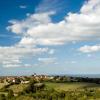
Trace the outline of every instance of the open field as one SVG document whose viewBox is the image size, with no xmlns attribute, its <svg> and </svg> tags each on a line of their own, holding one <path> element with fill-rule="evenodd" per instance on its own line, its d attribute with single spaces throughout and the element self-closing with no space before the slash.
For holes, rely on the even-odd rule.
<svg viewBox="0 0 100 100">
<path fill-rule="evenodd" d="M 16 100 L 36 100 L 34 98 L 27 96 L 19 96 L 21 97 L 17 97 Z"/>
<path fill-rule="evenodd" d="M 8 84 L 4 83 L 0 83 L 0 89 L 4 87 L 4 86 Z M 1 92 L 0 90 L 0 94 L 4 94 L 7 95 L 9 93 L 5 92 Z"/>
<path fill-rule="evenodd" d="M 4 87 L 4 86 L 8 84 L 9 83 L 0 83 L 0 89 Z"/>
<path fill-rule="evenodd" d="M 54 88 L 54 89 L 59 91 L 62 90 L 66 91 L 71 90 L 73 90 L 85 88 L 91 88 L 100 89 L 100 84 L 90 83 L 89 83 L 75 82 L 77 83 L 73 82 L 75 83 L 55 83 L 47 82 L 45 83 L 48 88 Z"/>
<path fill-rule="evenodd" d="M 17 93 L 23 91 L 23 89 L 28 85 L 26 84 L 15 84 L 13 85 L 12 85 L 8 88 L 12 90 L 13 90 L 14 93 Z"/>
<path fill-rule="evenodd" d="M 24 87 L 26 87 L 30 84 L 16 84 L 12 85 L 7 88 L 9 90 L 13 90 L 14 94 L 15 95 L 14 100 L 48 100 L 43 98 L 41 98 L 45 95 L 46 95 L 45 97 L 46 99 L 47 95 L 49 96 L 53 96 L 53 98 L 55 98 L 55 95 L 58 95 L 58 97 L 60 93 L 65 93 L 66 97 L 65 95 L 65 100 L 100 100 L 100 84 L 93 83 L 79 82 L 68 82 L 64 83 L 48 82 L 44 82 L 45 86 L 46 91 L 47 90 L 46 92 L 44 91 L 37 91 L 36 93 L 32 93 L 26 94 L 28 93 L 24 94 L 18 95 L 19 92 L 24 91 L 22 90 L 26 88 Z M 0 94 L 4 94 L 6 97 L 8 94 L 8 92 L 6 91 L 4 92 L 0 92 Z M 4 84 L 1 84 L 1 86 L 4 86 Z M 38 97 L 36 98 L 32 97 L 34 96 Z M 61 100 L 60 96 L 59 99 L 57 99 L 58 100 Z M 56 99 L 51 99 L 54 100 L 57 100 Z M 36 99 L 39 98 L 41 99 Z M 23 92 L 25 93 L 25 91 Z M 48 91 L 48 94 L 47 92 Z"/>
<path fill-rule="evenodd" d="M 90 83 L 77 82 L 67 83 L 59 83 L 49 82 L 45 82 L 46 87 L 49 88 L 53 88 L 58 91 L 64 90 L 65 91 L 74 90 L 79 89 L 86 88 L 90 89 L 89 88 L 99 89 L 100 91 L 100 84 Z M 12 89 L 14 92 L 15 93 L 21 92 L 26 86 L 27 88 L 27 84 L 13 84 L 15 85 L 11 85 L 8 89 Z M 5 84 L 6 83 L 0 83 L 0 88 L 2 88 Z"/>
<path fill-rule="evenodd" d="M 5 84 L 4 83 L 0 83 L 0 90 Z"/>
</svg>

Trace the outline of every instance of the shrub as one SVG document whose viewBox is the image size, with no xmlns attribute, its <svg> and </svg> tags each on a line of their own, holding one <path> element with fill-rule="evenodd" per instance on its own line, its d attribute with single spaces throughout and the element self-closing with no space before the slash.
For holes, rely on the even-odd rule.
<svg viewBox="0 0 100 100">
<path fill-rule="evenodd" d="M 0 100 L 6 100 L 6 98 L 4 94 L 0 94 Z"/>
<path fill-rule="evenodd" d="M 31 81 L 27 87 L 23 90 L 25 93 L 31 93 L 32 91 L 32 93 L 36 92 L 36 90 L 34 85 L 34 81 Z"/>
<path fill-rule="evenodd" d="M 13 97 L 14 97 L 14 93 L 12 89 L 11 91 L 10 88 L 8 92 L 8 97 L 9 99 Z"/>
</svg>

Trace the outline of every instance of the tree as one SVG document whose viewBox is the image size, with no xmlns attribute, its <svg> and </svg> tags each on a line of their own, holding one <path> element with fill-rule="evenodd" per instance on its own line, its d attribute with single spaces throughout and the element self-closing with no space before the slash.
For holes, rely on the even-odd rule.
<svg viewBox="0 0 100 100">
<path fill-rule="evenodd" d="M 65 93 L 66 92 L 62 91 L 59 93 L 59 97 L 63 99 L 64 97 L 65 99 Z"/>
<path fill-rule="evenodd" d="M 15 80 L 15 84 L 20 84 L 21 82 L 20 78 L 16 78 Z"/>
<path fill-rule="evenodd" d="M 8 92 L 8 98 L 10 98 L 14 97 L 14 93 L 13 90 L 10 89 Z"/>
<path fill-rule="evenodd" d="M 26 93 L 28 93 L 32 92 L 32 93 L 36 92 L 36 89 L 34 85 L 36 83 L 34 81 L 30 81 L 29 85 L 24 89 L 25 94 Z"/>
<path fill-rule="evenodd" d="M 0 94 L 0 100 L 6 100 L 6 98 L 4 94 Z"/>
</svg>

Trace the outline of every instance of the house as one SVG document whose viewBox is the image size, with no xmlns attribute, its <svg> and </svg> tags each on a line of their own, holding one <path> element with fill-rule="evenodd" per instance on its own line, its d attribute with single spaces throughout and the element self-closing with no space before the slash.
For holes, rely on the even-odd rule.
<svg viewBox="0 0 100 100">
<path fill-rule="evenodd" d="M 19 84 L 21 82 L 20 78 L 16 77 L 7 77 L 6 80 L 9 84 L 10 83 Z"/>
<path fill-rule="evenodd" d="M 23 84 L 27 84 L 31 81 L 26 81 L 22 80 L 21 83 Z"/>
</svg>

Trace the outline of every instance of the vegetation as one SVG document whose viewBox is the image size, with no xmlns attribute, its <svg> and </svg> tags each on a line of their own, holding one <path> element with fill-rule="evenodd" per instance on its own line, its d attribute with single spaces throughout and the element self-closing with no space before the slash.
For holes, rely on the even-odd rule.
<svg viewBox="0 0 100 100">
<path fill-rule="evenodd" d="M 4 83 L 0 83 L 0 89 L 4 87 L 4 86 L 8 84 Z"/>
<path fill-rule="evenodd" d="M 81 82 L 77 82 L 65 83 L 56 83 L 52 82 L 54 83 L 50 82 L 45 82 L 45 85 L 49 88 L 53 88 L 58 91 L 62 91 L 61 90 L 65 91 L 74 90 L 86 88 L 91 89 L 89 88 L 93 89 L 97 89 L 96 88 L 100 89 L 100 85 L 99 84 L 91 83 L 87 83 L 83 82 L 85 83 Z"/>
<path fill-rule="evenodd" d="M 4 94 L 0 94 L 0 100 L 6 100 L 6 98 Z"/>
<path fill-rule="evenodd" d="M 13 90 L 8 90 L 8 96 L 7 94 L 8 99 L 12 99 L 10 98 L 14 97 L 14 93 Z"/>
<path fill-rule="evenodd" d="M 92 83 L 86 82 L 85 82 L 87 79 L 83 81 L 82 80 L 84 79 L 81 79 L 77 78 L 81 81 L 77 82 L 75 78 L 74 81 L 68 79 L 68 78 L 64 77 L 62 78 L 56 77 L 52 80 L 44 81 L 43 79 L 42 81 L 30 80 L 31 81 L 27 84 L 23 84 L 19 83 L 20 84 L 16 83 L 15 84 L 10 82 L 9 84 L 3 85 L 1 89 L 0 90 L 0 100 L 95 100 L 100 99 L 100 84 L 94 79 L 92 79 L 96 81 L 94 82 L 90 82 Z"/>
<path fill-rule="evenodd" d="M 12 91 L 15 93 L 17 93 L 23 91 L 23 89 L 27 87 L 27 84 L 15 84 L 11 85 L 8 89 L 14 90 Z"/>
</svg>

